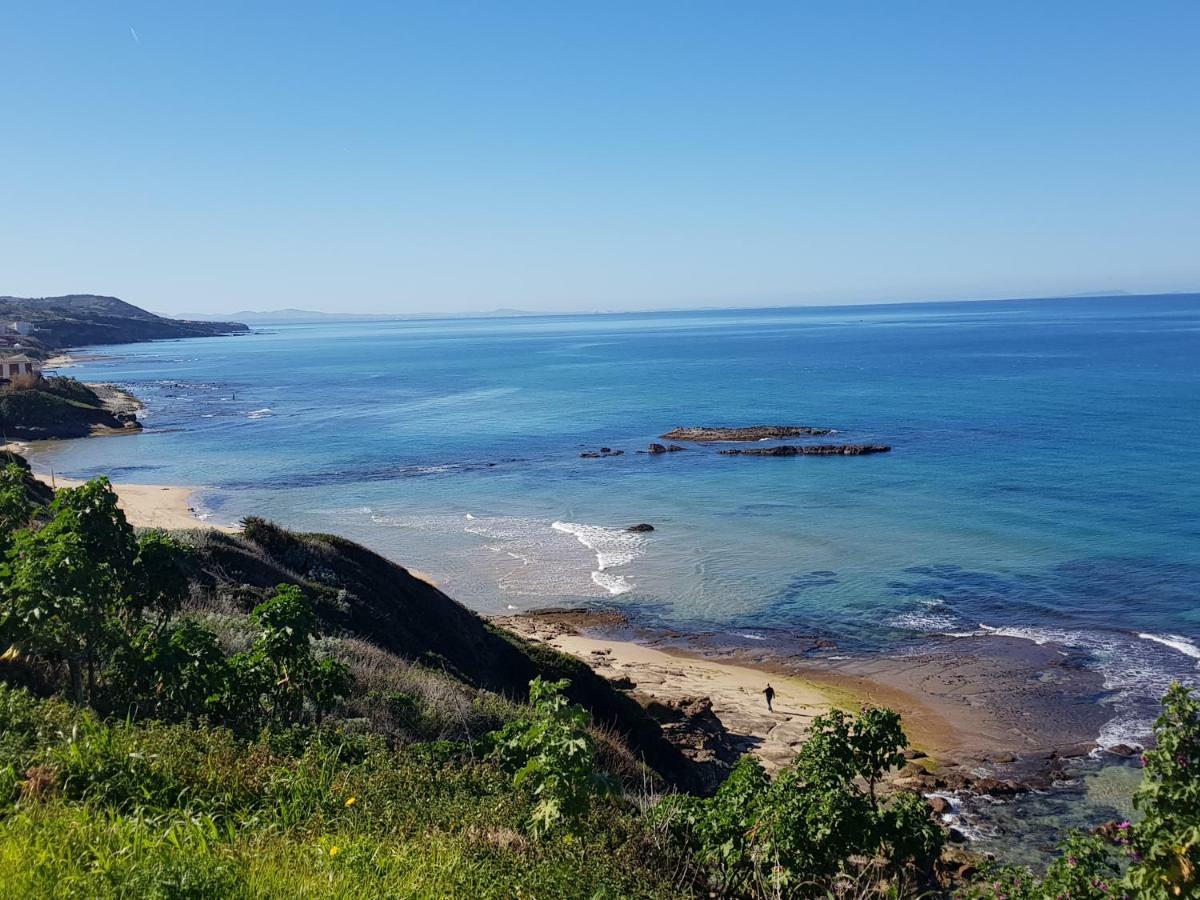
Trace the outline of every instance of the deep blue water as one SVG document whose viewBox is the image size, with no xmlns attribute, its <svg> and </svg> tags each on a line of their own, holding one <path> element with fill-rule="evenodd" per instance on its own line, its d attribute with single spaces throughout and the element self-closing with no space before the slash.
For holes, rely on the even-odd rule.
<svg viewBox="0 0 1200 900">
<path fill-rule="evenodd" d="M 72 375 L 127 384 L 149 405 L 144 435 L 64 443 L 42 452 L 39 464 L 73 476 L 107 472 L 116 480 L 204 485 L 203 501 L 221 521 L 256 512 L 299 528 L 341 532 L 436 577 L 450 594 L 482 611 L 605 600 L 653 620 L 757 636 L 767 629 L 832 635 L 851 653 L 985 627 L 1084 649 L 1120 695 L 1122 712 L 1108 737 L 1127 732 L 1172 676 L 1196 677 L 1200 654 L 1200 295 L 1161 297 L 284 326 L 246 336 L 99 348 L 113 358 L 84 364 Z M 735 458 L 704 447 L 656 458 L 633 452 L 675 425 L 789 423 L 834 427 L 837 440 L 889 443 L 891 454 L 854 458 Z M 580 459 L 579 452 L 603 446 L 626 449 L 620 458 Z M 622 527 L 644 520 L 657 528 L 651 535 L 631 536 Z"/>
</svg>

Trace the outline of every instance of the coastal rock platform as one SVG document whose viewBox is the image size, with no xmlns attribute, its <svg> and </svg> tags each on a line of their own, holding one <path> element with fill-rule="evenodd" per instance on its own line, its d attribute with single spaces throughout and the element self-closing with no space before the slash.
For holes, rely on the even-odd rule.
<svg viewBox="0 0 1200 900">
<path fill-rule="evenodd" d="M 664 440 L 703 442 L 744 442 L 812 436 L 821 436 L 835 433 L 835 429 L 819 427 L 786 425 L 755 425 L 742 427 L 704 426 L 678 427 L 660 436 Z"/>
</svg>

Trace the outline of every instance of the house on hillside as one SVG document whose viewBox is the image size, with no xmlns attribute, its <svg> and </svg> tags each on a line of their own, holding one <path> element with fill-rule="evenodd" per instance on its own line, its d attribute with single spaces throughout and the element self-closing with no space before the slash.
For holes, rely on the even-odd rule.
<svg viewBox="0 0 1200 900">
<path fill-rule="evenodd" d="M 0 357 L 0 380 L 9 381 L 21 375 L 32 376 L 40 375 L 42 370 L 42 362 L 25 355 L 12 356 Z"/>
<path fill-rule="evenodd" d="M 36 329 L 33 323 L 25 321 L 13 321 L 8 324 L 8 331 L 21 336 L 31 336 Z"/>
</svg>

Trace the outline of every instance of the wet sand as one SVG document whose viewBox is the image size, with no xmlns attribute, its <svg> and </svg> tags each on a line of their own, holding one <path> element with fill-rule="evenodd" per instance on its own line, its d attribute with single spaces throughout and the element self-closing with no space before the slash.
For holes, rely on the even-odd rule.
<svg viewBox="0 0 1200 900">
<path fill-rule="evenodd" d="M 500 625 L 579 657 L 607 678 L 630 678 L 639 692 L 661 700 L 709 696 L 718 719 L 771 767 L 788 760 L 805 736 L 812 717 L 834 706 L 854 711 L 864 705 L 885 706 L 899 711 L 913 746 L 939 762 L 970 766 L 1086 754 L 1110 712 L 1097 702 L 1102 686 L 1098 675 L 1081 667 L 1062 651 L 1009 638 L 985 637 L 931 643 L 915 653 L 828 659 L 839 654 L 790 654 L 776 650 L 701 650 L 678 633 L 667 636 L 632 629 L 617 616 L 574 610 L 497 618 Z M 776 712 L 768 713 L 762 691 L 768 681 L 777 689 Z"/>
</svg>

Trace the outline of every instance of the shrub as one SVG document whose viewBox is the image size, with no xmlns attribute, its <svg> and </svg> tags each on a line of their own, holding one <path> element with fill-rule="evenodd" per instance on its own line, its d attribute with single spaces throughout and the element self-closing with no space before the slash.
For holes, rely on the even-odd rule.
<svg viewBox="0 0 1200 900">
<path fill-rule="evenodd" d="M 1144 754 L 1145 778 L 1134 799 L 1135 806 L 1144 816 L 1133 830 L 1132 849 L 1134 862 L 1128 880 L 1136 890 L 1149 894 L 1167 894 L 1178 897 L 1200 895 L 1200 702 L 1190 690 L 1177 683 L 1171 686 L 1163 699 L 1163 709 L 1154 726 L 1155 748 Z"/>
<path fill-rule="evenodd" d="M 941 832 L 921 796 L 908 793 L 898 794 L 882 805 L 875 794 L 875 786 L 887 770 L 902 760 L 900 749 L 908 743 L 894 711 L 868 709 L 855 719 L 838 710 L 814 720 L 810 735 L 795 759 L 770 781 L 756 759 L 742 758 L 712 799 L 669 799 L 657 814 L 707 871 L 710 884 L 722 891 L 795 892 L 826 884 L 856 856 L 884 854 L 895 870 L 912 863 L 927 867 L 941 848 Z M 866 782 L 867 791 L 859 789 L 857 778 Z"/>
<path fill-rule="evenodd" d="M 494 736 L 495 756 L 506 770 L 513 772 L 513 786 L 528 790 L 536 802 L 527 826 L 535 838 L 558 828 L 573 829 L 588 810 L 593 797 L 608 795 L 615 791 L 614 780 L 596 770 L 595 746 L 587 730 L 588 718 L 584 708 L 569 703 L 563 694 L 569 683 L 565 680 L 546 682 L 539 677 L 530 682 L 531 716 L 508 724 Z"/>
</svg>

